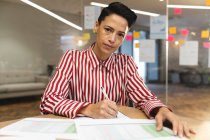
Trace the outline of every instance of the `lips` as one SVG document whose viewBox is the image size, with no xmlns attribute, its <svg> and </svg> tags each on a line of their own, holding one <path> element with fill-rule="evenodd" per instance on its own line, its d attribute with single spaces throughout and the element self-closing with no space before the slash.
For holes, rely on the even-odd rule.
<svg viewBox="0 0 210 140">
<path fill-rule="evenodd" d="M 105 46 L 109 48 L 113 48 L 113 46 L 112 45 L 104 44 Z"/>
</svg>

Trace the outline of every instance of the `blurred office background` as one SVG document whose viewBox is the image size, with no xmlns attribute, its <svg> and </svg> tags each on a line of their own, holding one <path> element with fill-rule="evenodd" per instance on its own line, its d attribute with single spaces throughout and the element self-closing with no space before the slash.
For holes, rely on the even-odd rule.
<svg viewBox="0 0 210 140">
<path fill-rule="evenodd" d="M 167 2 L 166 0 L 128 0 L 120 0 L 125 4 L 132 9 L 150 12 L 151 15 L 137 14 L 138 18 L 136 23 L 131 29 L 117 53 L 125 53 L 134 57 L 137 64 L 139 72 L 145 81 L 146 85 L 165 103 L 172 108 L 175 112 L 194 126 L 200 126 L 204 120 L 210 120 L 210 43 L 210 38 L 209 34 L 210 24 L 210 9 L 201 9 L 172 7 L 172 5 L 180 5 L 201 6 L 210 7 L 208 1 L 204 0 L 192 0 L 188 1 L 178 0 L 171 0 Z M 0 89 L 0 121 L 3 121 L 20 118 L 39 115 L 39 106 L 40 98 L 45 86 L 50 78 L 53 74 L 55 68 L 64 52 L 69 49 L 77 49 L 81 50 L 86 49 L 94 42 L 95 35 L 92 30 L 93 24 L 101 8 L 90 4 L 93 1 L 87 0 L 31 0 L 31 2 L 43 7 L 73 23 L 83 28 L 82 30 L 74 28 L 19 0 L 0 0 Z M 31 83 L 40 82 L 38 90 L 37 85 L 33 88 L 27 87 L 24 90 L 14 89 L 7 91 L 3 88 L 5 84 L 22 84 L 29 82 Z M 105 1 L 101 0 L 95 0 L 94 2 L 108 4 L 114 0 Z M 24 79 L 25 72 L 29 79 Z"/>
</svg>

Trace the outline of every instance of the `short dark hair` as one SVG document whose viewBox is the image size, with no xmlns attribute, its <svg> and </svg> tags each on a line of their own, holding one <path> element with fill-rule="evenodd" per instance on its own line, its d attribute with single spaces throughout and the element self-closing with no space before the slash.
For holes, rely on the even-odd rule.
<svg viewBox="0 0 210 140">
<path fill-rule="evenodd" d="M 129 29 L 135 22 L 137 17 L 135 13 L 129 8 L 125 5 L 119 2 L 112 2 L 114 3 L 110 3 L 108 6 L 108 7 L 103 8 L 99 17 L 98 16 L 98 20 L 99 24 L 104 20 L 106 16 L 108 16 L 112 14 L 116 14 L 126 19 L 128 23 Z"/>
</svg>

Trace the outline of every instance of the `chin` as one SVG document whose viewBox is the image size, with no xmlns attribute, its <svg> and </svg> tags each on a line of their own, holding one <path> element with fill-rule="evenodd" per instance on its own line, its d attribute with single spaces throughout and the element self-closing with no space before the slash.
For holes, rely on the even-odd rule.
<svg viewBox="0 0 210 140">
<path fill-rule="evenodd" d="M 113 50 L 111 49 L 107 49 L 103 48 L 102 52 L 103 50 L 103 53 L 108 54 L 112 54 L 113 52 Z"/>
</svg>

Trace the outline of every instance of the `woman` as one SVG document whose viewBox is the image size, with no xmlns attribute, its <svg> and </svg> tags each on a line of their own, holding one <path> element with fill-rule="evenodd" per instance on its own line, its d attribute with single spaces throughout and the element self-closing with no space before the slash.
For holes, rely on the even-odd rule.
<svg viewBox="0 0 210 140">
<path fill-rule="evenodd" d="M 181 122 L 177 116 L 172 112 L 152 93 L 149 90 L 145 85 L 142 79 L 139 75 L 133 59 L 129 56 L 121 54 L 116 54 L 114 53 L 121 45 L 129 29 L 135 22 L 137 17 L 133 11 L 132 11 L 126 6 L 119 2 L 115 2 L 103 9 L 95 25 L 94 29 L 96 33 L 96 41 L 88 50 L 82 51 L 72 50 L 66 52 L 62 58 L 54 76 L 49 83 L 44 93 L 40 107 L 42 113 L 47 114 L 51 113 L 73 118 L 77 116 L 86 116 L 94 118 L 112 118 L 116 117 L 118 110 L 117 105 L 126 105 L 128 100 L 131 99 L 134 103 L 136 108 L 143 110 L 146 114 L 148 116 L 157 120 L 157 130 L 162 130 L 163 122 L 166 120 L 170 121 L 173 126 L 174 135 L 184 136 L 182 135 L 190 136 L 190 134 L 195 132 L 186 125 L 187 124 Z M 107 100 L 101 90 L 102 89 L 107 95 L 109 99 Z"/>
</svg>

